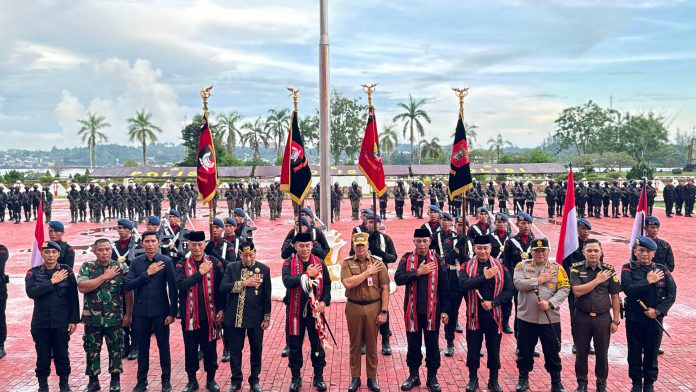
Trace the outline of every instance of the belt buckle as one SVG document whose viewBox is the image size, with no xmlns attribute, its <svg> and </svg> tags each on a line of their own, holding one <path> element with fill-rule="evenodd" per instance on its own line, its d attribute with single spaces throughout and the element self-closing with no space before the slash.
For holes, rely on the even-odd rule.
<svg viewBox="0 0 696 392">
<path fill-rule="evenodd" d="M 591 312 L 588 314 L 592 317 L 596 317 L 597 315 L 598 314 L 594 312 Z"/>
</svg>

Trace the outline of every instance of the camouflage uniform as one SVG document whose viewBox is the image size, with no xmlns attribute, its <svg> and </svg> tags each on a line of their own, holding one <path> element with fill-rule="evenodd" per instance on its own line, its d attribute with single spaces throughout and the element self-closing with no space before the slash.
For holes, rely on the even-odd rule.
<svg viewBox="0 0 696 392">
<path fill-rule="evenodd" d="M 352 220 L 359 220 L 359 206 L 361 197 L 361 193 L 356 182 L 353 182 L 349 189 L 348 196 L 351 204 Z"/>
<path fill-rule="evenodd" d="M 81 321 L 85 324 L 83 339 L 83 344 L 86 354 L 86 375 L 95 376 L 101 374 L 100 357 L 103 337 L 106 341 L 109 357 L 109 366 L 108 370 L 110 374 L 122 373 L 123 327 L 122 329 L 123 311 L 125 302 L 124 277 L 128 271 L 127 263 L 120 263 L 114 260 L 110 260 L 108 266 L 102 266 L 96 260 L 83 263 L 78 274 L 77 282 L 93 279 L 102 275 L 106 268 L 117 266 L 121 267 L 121 272 L 113 279 L 103 283 L 95 290 L 84 295 L 84 303 Z"/>
<path fill-rule="evenodd" d="M 42 193 L 42 199 L 43 197 L 42 204 L 43 212 L 45 215 L 45 222 L 47 223 L 51 221 L 53 197 L 47 185 Z"/>
</svg>

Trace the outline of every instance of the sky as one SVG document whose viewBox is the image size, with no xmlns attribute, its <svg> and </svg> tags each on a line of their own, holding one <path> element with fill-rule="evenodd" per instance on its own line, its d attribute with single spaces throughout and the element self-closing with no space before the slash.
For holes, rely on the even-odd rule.
<svg viewBox="0 0 696 392">
<path fill-rule="evenodd" d="M 554 121 L 564 108 L 593 100 L 600 105 L 634 113 L 658 112 L 667 118 L 673 136 L 677 129 L 692 131 L 696 123 L 696 2 L 681 0 L 496 0 L 443 1 L 329 0 L 330 87 L 366 103 L 361 84 L 378 83 L 374 98 L 379 127 L 389 124 L 410 95 L 424 100 L 433 123 L 426 125 L 426 139 L 436 138 L 448 145 L 457 120 L 458 100 L 451 87 L 470 87 L 465 103 L 465 121 L 479 126 L 475 148 L 500 133 L 518 147 L 534 147 L 554 131 Z M 159 141 L 178 144 L 182 125 L 201 109 L 200 87 L 215 85 L 208 105 L 213 115 L 236 110 L 248 119 L 267 114 L 268 109 L 293 106 L 286 86 L 300 88 L 300 115 L 313 114 L 318 107 L 319 1 L 103 0 L 0 0 L 0 148 L 46 149 L 81 145 L 77 121 L 91 112 L 105 116 L 112 127 L 105 130 L 110 142 L 127 144 L 126 120 L 142 107 L 153 114 L 153 122 L 164 130 Z"/>
</svg>

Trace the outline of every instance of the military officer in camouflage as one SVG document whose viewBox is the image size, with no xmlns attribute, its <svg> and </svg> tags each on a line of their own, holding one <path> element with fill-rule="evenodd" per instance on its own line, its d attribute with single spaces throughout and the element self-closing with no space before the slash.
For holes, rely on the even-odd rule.
<svg viewBox="0 0 696 392">
<path fill-rule="evenodd" d="M 111 375 L 110 392 L 120 392 L 120 373 L 122 373 L 123 327 L 129 326 L 132 318 L 133 292 L 124 290 L 124 277 L 128 270 L 128 264 L 111 259 L 112 251 L 110 240 L 101 238 L 95 241 L 93 248 L 96 260 L 83 263 L 77 277 L 77 286 L 79 291 L 84 294 L 84 302 L 81 320 L 84 324 L 83 344 L 86 355 L 86 373 L 90 378 L 85 392 L 94 392 L 101 389 L 98 377 L 101 372 L 100 357 L 103 338 L 106 342 L 109 356 L 109 365 L 108 370 Z"/>
</svg>

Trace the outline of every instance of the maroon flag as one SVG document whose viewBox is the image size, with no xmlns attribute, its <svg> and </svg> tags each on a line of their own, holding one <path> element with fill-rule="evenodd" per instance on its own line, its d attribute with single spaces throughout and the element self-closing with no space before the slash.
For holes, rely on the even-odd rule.
<svg viewBox="0 0 696 392">
<path fill-rule="evenodd" d="M 200 197 L 204 203 L 210 202 L 214 198 L 218 183 L 216 158 L 212 135 L 209 126 L 207 113 L 205 113 L 200 129 L 197 162 L 197 175 L 196 179 L 198 191 Z"/>
<path fill-rule="evenodd" d="M 311 171 L 306 157 L 304 145 L 299 128 L 297 111 L 293 111 L 291 121 L 291 125 L 289 131 L 282 162 L 280 183 L 281 191 L 289 193 L 291 199 L 300 206 L 303 202 L 311 186 Z"/>
<path fill-rule="evenodd" d="M 366 127 L 364 136 L 361 147 L 358 165 L 361 171 L 364 175 L 378 197 L 382 196 L 386 190 L 385 176 L 381 154 L 379 148 L 379 140 L 377 130 L 377 126 L 375 118 L 374 108 L 370 106 L 368 120 Z"/>
</svg>

